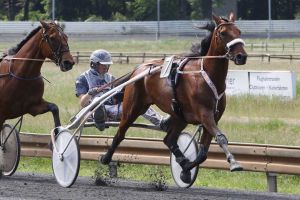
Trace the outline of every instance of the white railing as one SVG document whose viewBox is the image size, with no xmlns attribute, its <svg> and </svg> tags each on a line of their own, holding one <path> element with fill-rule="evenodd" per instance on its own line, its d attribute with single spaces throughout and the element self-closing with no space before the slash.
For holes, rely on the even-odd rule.
<svg viewBox="0 0 300 200">
<path fill-rule="evenodd" d="M 115 35 L 124 34 L 155 34 L 157 31 L 157 21 L 128 21 L 126 22 L 60 22 L 63 27 L 64 27 L 67 34 L 117 34 Z M 244 34 L 267 33 L 269 28 L 271 33 L 287 33 L 300 34 L 300 20 L 272 20 L 271 27 L 268 20 L 240 20 L 235 23 L 241 30 Z M 197 25 L 202 25 L 207 23 L 207 21 L 193 20 L 179 20 L 177 21 L 160 21 L 160 34 L 175 35 L 188 35 L 203 34 L 207 33 L 203 30 L 195 29 L 194 26 Z M 34 28 L 40 24 L 38 21 L 2 21 L 0 24 L 0 34 L 8 34 L 12 33 L 17 34 L 25 34 L 29 32 Z"/>
</svg>

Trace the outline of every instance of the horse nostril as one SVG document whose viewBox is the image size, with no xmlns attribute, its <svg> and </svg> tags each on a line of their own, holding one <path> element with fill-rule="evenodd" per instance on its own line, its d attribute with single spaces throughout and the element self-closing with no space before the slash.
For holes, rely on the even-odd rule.
<svg viewBox="0 0 300 200">
<path fill-rule="evenodd" d="M 63 62 L 63 67 L 67 70 L 73 69 L 72 68 L 75 63 L 73 62 L 71 62 L 67 60 L 66 60 L 64 61 Z"/>
<path fill-rule="evenodd" d="M 245 64 L 246 63 L 247 55 L 245 55 L 240 53 L 236 55 L 235 58 L 235 63 L 241 65 L 241 64 Z"/>
<path fill-rule="evenodd" d="M 243 58 L 242 54 L 237 54 L 236 57 L 237 60 L 242 60 L 242 56 Z"/>
</svg>

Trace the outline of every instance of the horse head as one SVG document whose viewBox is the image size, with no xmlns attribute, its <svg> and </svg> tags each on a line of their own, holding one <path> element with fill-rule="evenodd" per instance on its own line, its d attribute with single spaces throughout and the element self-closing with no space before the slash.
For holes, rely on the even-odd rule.
<svg viewBox="0 0 300 200">
<path fill-rule="evenodd" d="M 60 66 L 61 71 L 66 71 L 71 70 L 73 66 L 75 63 L 69 49 L 68 42 L 68 38 L 60 26 L 53 22 L 47 23 L 43 21 L 40 21 L 43 30 L 43 41 L 47 44 L 43 50 L 45 56 L 47 57 L 56 63 L 56 65 Z"/>
<path fill-rule="evenodd" d="M 235 15 L 231 12 L 228 17 L 228 20 L 220 17 L 213 14 L 213 18 L 216 24 L 216 26 L 213 35 L 214 41 L 217 48 L 220 52 L 225 53 L 228 59 L 232 60 L 237 65 L 244 65 L 246 62 L 247 58 L 247 54 L 245 50 L 244 49 L 245 42 L 240 38 L 241 34 L 241 32 L 234 23 L 235 21 Z"/>
</svg>

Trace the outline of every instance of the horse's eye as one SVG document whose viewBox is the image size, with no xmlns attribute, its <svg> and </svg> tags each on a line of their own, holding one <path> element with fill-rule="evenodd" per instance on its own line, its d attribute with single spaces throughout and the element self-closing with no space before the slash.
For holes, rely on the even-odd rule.
<svg viewBox="0 0 300 200">
<path fill-rule="evenodd" d="M 225 37 L 227 33 L 223 31 L 224 32 L 220 32 L 220 36 L 223 37 Z"/>
<path fill-rule="evenodd" d="M 53 36 L 49 36 L 49 39 L 52 41 L 56 40 L 55 39 L 55 37 Z"/>
</svg>

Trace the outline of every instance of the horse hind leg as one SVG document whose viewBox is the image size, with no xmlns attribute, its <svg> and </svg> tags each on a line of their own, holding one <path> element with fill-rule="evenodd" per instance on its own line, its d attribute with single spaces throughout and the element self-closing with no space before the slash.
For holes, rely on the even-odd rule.
<svg viewBox="0 0 300 200">
<path fill-rule="evenodd" d="M 185 167 L 186 169 L 185 165 L 190 162 L 188 158 L 185 157 L 185 156 L 179 148 L 177 141 L 182 130 L 186 127 L 186 123 L 185 123 L 180 120 L 176 120 L 175 118 L 171 117 L 168 121 L 168 130 L 167 134 L 163 140 L 166 146 L 168 146 L 169 150 L 174 154 L 176 158 L 176 162 L 180 165 L 183 170 L 181 173 L 180 177 L 182 181 L 188 184 L 191 183 L 191 174 L 190 170 L 186 170 Z"/>
<path fill-rule="evenodd" d="M 113 139 L 111 146 L 109 147 L 107 151 L 104 155 L 100 157 L 100 162 L 103 164 L 109 164 L 111 162 L 112 158 L 113 155 L 116 149 L 121 142 L 122 141 L 124 140 L 125 136 L 125 134 L 131 124 L 129 121 L 121 121 L 120 124 L 119 128 L 116 134 Z"/>
</svg>

